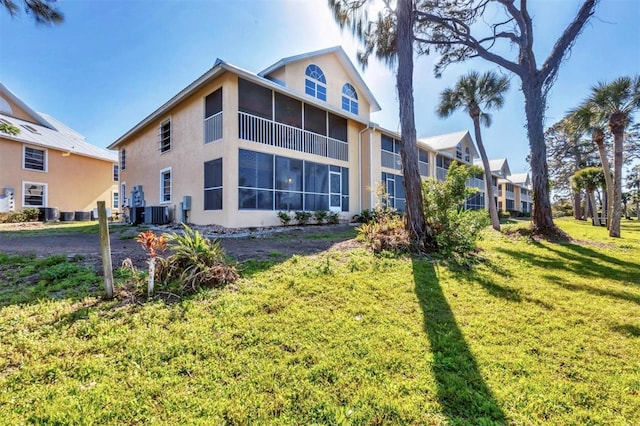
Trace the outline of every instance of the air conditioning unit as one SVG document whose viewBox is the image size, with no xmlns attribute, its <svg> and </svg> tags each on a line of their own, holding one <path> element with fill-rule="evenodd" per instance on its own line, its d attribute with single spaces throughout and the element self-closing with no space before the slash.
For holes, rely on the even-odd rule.
<svg viewBox="0 0 640 426">
<path fill-rule="evenodd" d="M 167 206 L 149 206 L 144 208 L 144 224 L 165 224 L 169 223 L 169 210 Z"/>
</svg>

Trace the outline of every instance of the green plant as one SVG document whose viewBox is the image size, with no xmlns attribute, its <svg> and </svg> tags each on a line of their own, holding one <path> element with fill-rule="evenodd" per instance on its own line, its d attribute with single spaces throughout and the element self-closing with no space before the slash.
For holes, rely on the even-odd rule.
<svg viewBox="0 0 640 426">
<path fill-rule="evenodd" d="M 292 217 L 290 213 L 285 211 L 279 211 L 277 214 L 278 218 L 279 218 L 282 225 L 284 226 L 288 226 L 292 219 Z"/>
<path fill-rule="evenodd" d="M 327 222 L 330 224 L 339 224 L 339 214 L 336 212 L 329 212 L 327 218 Z"/>
<path fill-rule="evenodd" d="M 30 222 L 37 221 L 40 213 L 39 209 L 33 208 L 27 208 L 17 212 L 13 212 L 5 213 L 0 214 L 0 223 L 17 223 Z"/>
<path fill-rule="evenodd" d="M 323 210 L 318 210 L 314 212 L 313 213 L 313 217 L 315 220 L 317 224 L 323 224 L 328 217 L 328 212 Z"/>
<path fill-rule="evenodd" d="M 358 223 L 367 223 L 372 221 L 374 217 L 373 211 L 369 209 L 365 209 L 359 214 L 357 214 L 353 216 L 352 221 Z"/>
<path fill-rule="evenodd" d="M 452 254 L 466 256 L 474 250 L 481 231 L 489 224 L 489 218 L 485 210 L 466 210 L 462 208 L 465 199 L 476 192 L 478 188 L 470 188 L 466 186 L 466 181 L 470 178 L 479 174 L 480 170 L 475 166 L 470 167 L 461 165 L 454 161 L 450 167 L 445 181 L 438 181 L 432 178 L 423 181 L 423 196 L 425 217 L 427 224 L 432 230 L 436 238 L 437 248 L 440 253 L 447 255 Z"/>
<path fill-rule="evenodd" d="M 312 212 L 302 211 L 296 211 L 295 214 L 295 220 L 301 225 L 306 225 L 309 221 L 312 216 Z"/>
<path fill-rule="evenodd" d="M 184 293 L 195 292 L 205 287 L 215 287 L 236 281 L 239 276 L 235 267 L 228 262 L 223 249 L 220 245 L 218 240 L 210 240 L 183 223 L 183 231 L 182 234 L 172 233 L 167 244 L 172 254 L 160 261 L 161 276 L 166 283 L 175 282 L 179 285 L 179 291 Z"/>
</svg>

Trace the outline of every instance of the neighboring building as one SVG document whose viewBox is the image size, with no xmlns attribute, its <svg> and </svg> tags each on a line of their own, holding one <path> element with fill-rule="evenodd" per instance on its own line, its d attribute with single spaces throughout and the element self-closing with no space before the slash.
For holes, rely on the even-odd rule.
<svg viewBox="0 0 640 426">
<path fill-rule="evenodd" d="M 173 221 L 186 221 L 196 224 L 217 224 L 229 227 L 271 226 L 280 224 L 277 211 L 326 210 L 338 212 L 343 220 L 375 206 L 375 186 L 384 183 L 392 206 L 403 211 L 405 200 L 399 149 L 401 137 L 370 122 L 370 113 L 380 110 L 378 102 L 340 46 L 283 59 L 256 75 L 220 60 L 209 70 L 109 146 L 120 152 L 120 190 L 125 204 L 139 212 L 144 206 L 149 212 L 161 210 Z M 453 159 L 472 165 L 478 155 L 469 133 L 464 131 L 419 140 L 419 167 L 422 175 L 443 179 Z M 481 208 L 486 203 L 483 194 L 468 202 L 469 207 Z M 469 183 L 484 188 L 482 178 Z"/>
<path fill-rule="evenodd" d="M 117 188 L 118 174 L 117 155 L 88 143 L 83 136 L 48 115 L 35 112 L 4 86 L 0 83 L 0 122 L 16 127 L 21 131 L 16 136 L 0 132 L 0 212 L 17 211 L 27 208 L 51 207 L 70 212 L 81 211 L 89 212 L 96 208 L 96 202 L 100 200 L 106 201 L 106 206 L 116 209 L 119 204 Z"/>
<path fill-rule="evenodd" d="M 489 161 L 492 174 L 497 177 L 498 188 L 497 195 L 498 210 L 505 211 L 525 213 L 531 213 L 532 209 L 531 186 L 531 182 L 528 173 L 511 174 L 507 159 L 502 158 Z"/>
</svg>

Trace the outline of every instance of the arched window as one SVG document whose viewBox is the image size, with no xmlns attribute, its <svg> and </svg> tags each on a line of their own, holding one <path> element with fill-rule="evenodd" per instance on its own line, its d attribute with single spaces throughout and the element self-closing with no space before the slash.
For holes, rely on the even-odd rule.
<svg viewBox="0 0 640 426">
<path fill-rule="evenodd" d="M 466 147 L 465 150 L 465 162 L 470 163 L 470 151 L 468 147 Z"/>
<path fill-rule="evenodd" d="M 358 98 L 357 93 L 354 87 L 350 83 L 345 83 L 342 89 L 342 109 L 357 115 L 358 113 Z"/>
<path fill-rule="evenodd" d="M 462 160 L 462 147 L 460 143 L 456 146 L 456 157 L 458 160 Z"/>
<path fill-rule="evenodd" d="M 320 68 L 316 64 L 312 64 L 307 67 L 305 74 L 306 75 L 305 84 L 305 93 L 321 100 L 326 101 L 326 79 L 324 74 Z"/>
<path fill-rule="evenodd" d="M 8 114 L 8 115 L 12 115 L 13 113 L 12 109 L 10 105 L 4 98 L 0 97 L 0 112 Z"/>
</svg>

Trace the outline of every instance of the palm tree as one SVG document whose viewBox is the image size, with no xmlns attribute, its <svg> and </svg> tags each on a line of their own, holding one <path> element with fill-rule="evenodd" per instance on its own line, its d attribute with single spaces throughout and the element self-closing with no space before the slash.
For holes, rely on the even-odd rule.
<svg viewBox="0 0 640 426">
<path fill-rule="evenodd" d="M 591 215 L 593 219 L 593 224 L 599 226 L 601 224 L 594 194 L 595 190 L 604 182 L 604 175 L 602 167 L 587 167 L 576 172 L 572 177 L 572 185 L 577 191 L 584 189 L 587 193 L 587 201 L 585 211 L 585 219 L 590 215 L 590 210 L 592 210 Z"/>
<path fill-rule="evenodd" d="M 570 122 L 580 131 L 584 133 L 590 133 L 593 141 L 598 149 L 601 164 L 603 169 L 606 189 L 606 204 L 608 205 L 606 216 L 611 218 L 612 214 L 613 186 L 613 181 L 608 157 L 605 145 L 605 124 L 602 120 L 601 116 L 595 112 L 593 108 L 586 101 L 577 108 L 570 111 L 566 118 Z M 608 228 L 611 222 L 609 220 Z"/>
<path fill-rule="evenodd" d="M 500 221 L 494 199 L 491 172 L 488 159 L 481 135 L 480 122 L 489 127 L 491 123 L 491 116 L 482 110 L 502 107 L 504 100 L 504 94 L 509 88 L 509 80 L 505 77 L 500 77 L 492 70 L 481 75 L 473 70 L 459 79 L 453 89 L 445 89 L 441 94 L 437 112 L 441 118 L 448 117 L 457 109 L 464 108 L 473 120 L 476 140 L 483 164 L 487 197 L 489 201 L 489 209 L 492 225 L 495 230 L 500 230 Z"/>
<path fill-rule="evenodd" d="M 591 95 L 585 101 L 583 105 L 591 111 L 596 118 L 595 122 L 606 122 L 614 138 L 614 158 L 613 191 L 611 202 L 612 206 L 610 219 L 609 233 L 610 237 L 620 237 L 620 224 L 622 212 L 622 172 L 624 137 L 624 132 L 634 112 L 640 109 L 640 76 L 632 77 L 621 77 L 608 84 L 602 82 L 593 87 Z"/>
<path fill-rule="evenodd" d="M 63 14 L 54 6 L 55 0 L 23 0 L 23 7 L 27 14 L 30 14 L 38 24 L 44 24 L 48 25 L 53 24 L 58 24 L 63 22 L 64 18 Z M 0 0 L 0 6 L 4 6 L 7 12 L 13 17 L 17 16 L 21 8 L 16 2 L 16 0 Z"/>
</svg>

